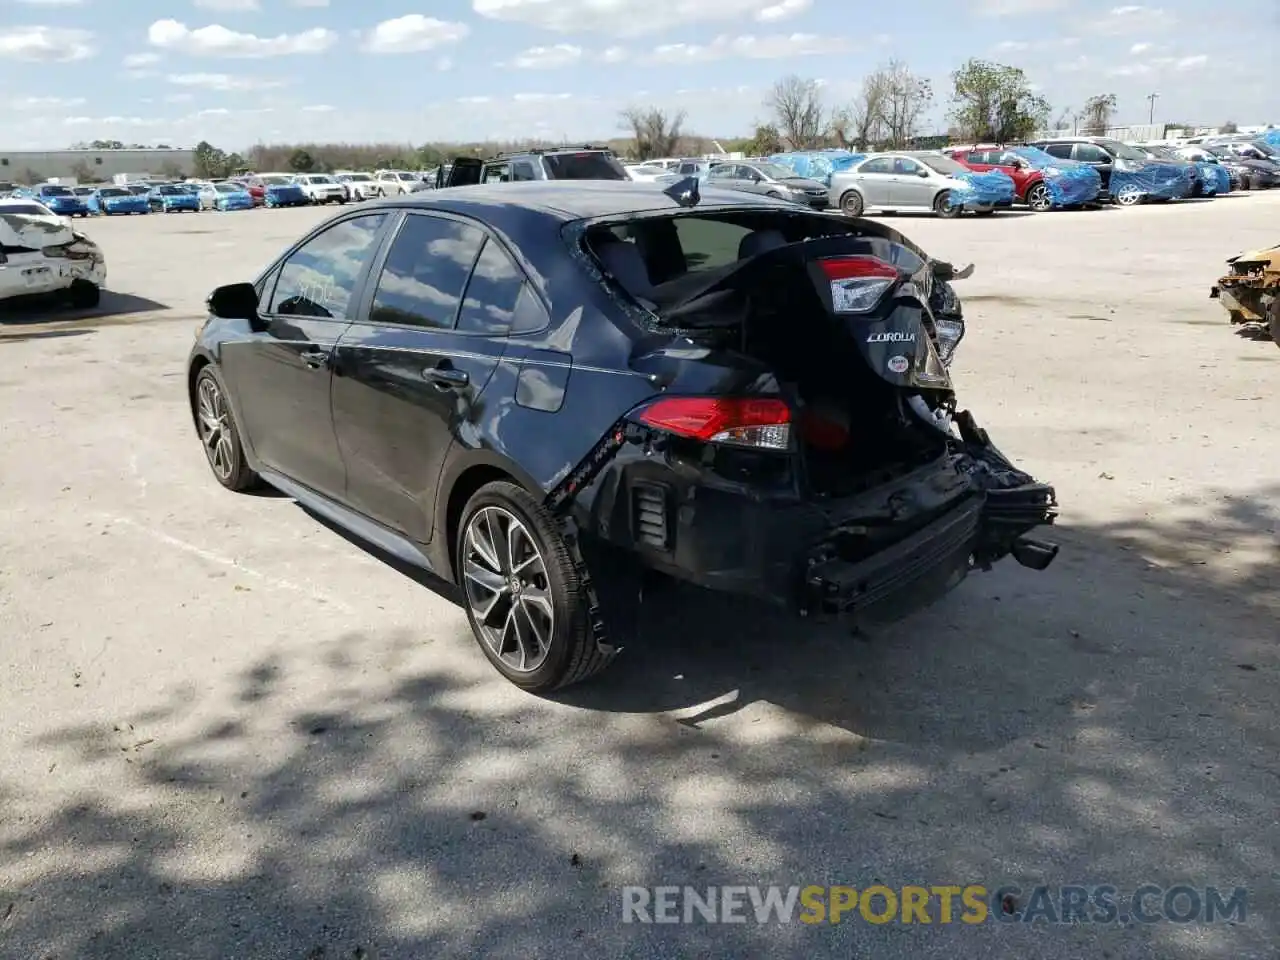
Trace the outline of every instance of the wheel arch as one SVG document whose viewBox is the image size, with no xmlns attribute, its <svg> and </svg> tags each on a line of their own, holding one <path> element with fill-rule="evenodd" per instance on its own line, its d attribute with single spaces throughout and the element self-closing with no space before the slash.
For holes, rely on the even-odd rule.
<svg viewBox="0 0 1280 960">
<path fill-rule="evenodd" d="M 190 412 L 194 424 L 196 416 L 196 386 L 199 375 L 203 369 L 213 363 L 212 358 L 204 353 L 197 353 L 192 358 L 189 364 L 187 379 L 187 392 Z"/>
<path fill-rule="evenodd" d="M 489 451 L 476 451 L 462 461 L 446 467 L 440 486 L 441 495 L 437 497 L 437 513 L 434 539 L 444 538 L 434 551 L 437 560 L 447 564 L 447 568 L 438 572 L 446 579 L 456 583 L 456 544 L 459 527 L 466 504 L 480 488 L 491 482 L 504 481 L 516 484 L 540 501 L 546 494 L 527 474 L 514 464 Z"/>
</svg>

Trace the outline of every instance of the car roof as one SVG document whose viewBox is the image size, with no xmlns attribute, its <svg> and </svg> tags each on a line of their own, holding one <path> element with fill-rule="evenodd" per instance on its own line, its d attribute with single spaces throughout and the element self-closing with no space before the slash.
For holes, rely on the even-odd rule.
<svg viewBox="0 0 1280 960">
<path fill-rule="evenodd" d="M 460 186 L 378 203 L 382 205 L 444 211 L 464 215 L 484 217 L 486 209 L 507 214 L 517 209 L 537 212 L 562 222 L 637 214 L 684 211 L 691 214 L 708 210 L 741 209 L 793 209 L 796 204 L 730 190 L 700 189 L 701 201 L 695 208 L 683 208 L 654 185 L 625 181 L 589 180 L 547 180 Z"/>
</svg>

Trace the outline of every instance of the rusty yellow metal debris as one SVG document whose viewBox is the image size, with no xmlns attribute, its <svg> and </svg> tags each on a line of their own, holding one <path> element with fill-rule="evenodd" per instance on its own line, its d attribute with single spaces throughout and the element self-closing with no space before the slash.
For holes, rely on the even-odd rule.
<svg viewBox="0 0 1280 960">
<path fill-rule="evenodd" d="M 1211 290 L 1210 297 L 1220 300 L 1234 324 L 1267 324 L 1274 340 L 1280 345 L 1280 245 L 1245 253 L 1227 261 L 1232 271 L 1221 277 Z"/>
</svg>

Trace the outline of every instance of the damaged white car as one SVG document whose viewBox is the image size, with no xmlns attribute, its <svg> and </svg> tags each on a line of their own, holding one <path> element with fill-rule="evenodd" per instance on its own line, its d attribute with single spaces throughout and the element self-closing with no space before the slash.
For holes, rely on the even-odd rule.
<svg viewBox="0 0 1280 960">
<path fill-rule="evenodd" d="M 106 276 L 105 260 L 100 248 L 86 236 L 74 230 L 66 221 L 38 202 L 28 199 L 0 199 L 0 303 L 16 297 L 47 295 L 63 295 L 76 309 L 97 306 Z"/>
</svg>

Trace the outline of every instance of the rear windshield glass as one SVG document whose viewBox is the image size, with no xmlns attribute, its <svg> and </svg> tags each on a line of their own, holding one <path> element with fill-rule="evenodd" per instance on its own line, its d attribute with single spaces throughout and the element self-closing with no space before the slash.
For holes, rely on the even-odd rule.
<svg viewBox="0 0 1280 960">
<path fill-rule="evenodd" d="M 47 185 L 40 188 L 39 193 L 44 196 L 67 196 L 72 195 L 70 190 L 66 187 L 61 185 Z"/>
<path fill-rule="evenodd" d="M 264 184 L 265 183 L 272 186 L 277 186 L 288 185 L 292 182 L 289 178 L 282 176 L 263 177 Z"/>
<path fill-rule="evenodd" d="M 126 196 L 130 195 L 128 191 L 121 188 L 104 188 L 99 191 L 100 196 L 109 197 L 113 197 Z"/>
<path fill-rule="evenodd" d="M 543 157 L 549 178 L 561 180 L 629 180 L 630 178 L 620 163 L 612 155 L 599 151 L 589 152 L 552 154 Z"/>
<path fill-rule="evenodd" d="M 51 213 L 49 210 L 37 204 L 32 203 L 28 204 L 18 203 L 5 203 L 0 206 L 0 214 L 11 214 L 26 215 L 47 216 Z"/>
</svg>

